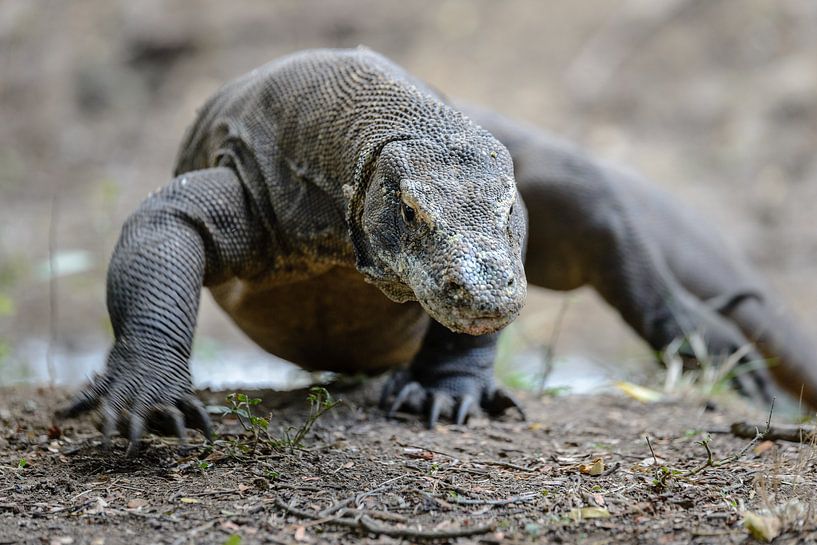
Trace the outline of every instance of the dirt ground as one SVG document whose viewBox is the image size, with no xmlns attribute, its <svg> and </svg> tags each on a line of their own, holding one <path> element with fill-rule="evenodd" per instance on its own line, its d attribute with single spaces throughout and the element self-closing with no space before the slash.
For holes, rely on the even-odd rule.
<svg viewBox="0 0 817 545">
<path fill-rule="evenodd" d="M 628 398 L 603 395 L 525 400 L 528 421 L 473 419 L 468 426 L 441 425 L 431 432 L 407 414 L 392 422 L 372 406 L 379 385 L 372 383 L 352 389 L 332 389 L 343 402 L 319 418 L 300 449 L 252 447 L 253 440 L 232 417 L 216 418 L 218 437 L 213 448 L 205 448 L 200 438 L 192 438 L 191 450 L 180 455 L 177 441 L 151 436 L 138 458 L 124 457 L 124 440 L 116 439 L 111 451 L 103 451 L 91 417 L 55 425 L 49 414 L 65 397 L 64 391 L 30 390 L 5 391 L 0 412 L 0 543 L 100 544 L 141 543 L 414 543 L 429 538 L 455 543 L 753 543 L 744 524 L 747 511 L 780 521 L 776 543 L 811 543 L 817 541 L 817 447 L 784 442 L 751 444 L 726 432 L 734 421 L 747 420 L 763 427 L 766 416 L 724 399 L 719 405 L 674 401 L 646 405 Z M 305 422 L 306 390 L 285 393 L 256 392 L 264 401 L 255 414 L 270 415 L 274 431 Z M 706 467 L 707 453 L 698 442 L 709 434 L 715 467 Z M 204 400 L 223 406 L 225 393 L 203 392 Z M 586 473 L 599 458 L 598 475 Z M 448 531 L 464 537 L 445 537 Z"/>
<path fill-rule="evenodd" d="M 105 266 L 124 218 L 148 192 L 168 181 L 177 144 L 200 104 L 224 82 L 285 53 L 308 47 L 353 47 L 361 43 L 380 51 L 451 96 L 479 103 L 569 137 L 601 157 L 635 168 L 701 212 L 753 261 L 812 336 L 817 335 L 817 236 L 813 215 L 817 194 L 817 4 L 811 0 L 586 0 L 571 2 L 462 0 L 395 2 L 376 0 L 141 0 L 1 0 L 0 5 L 0 543 L 412 543 L 428 537 L 459 543 L 752 543 L 743 521 L 754 513 L 780 543 L 817 543 L 815 447 L 784 442 L 754 444 L 726 433 L 731 423 L 746 419 L 762 427 L 767 414 L 732 401 L 689 398 L 647 404 L 608 394 L 537 399 L 523 392 L 529 421 L 475 419 L 466 427 L 444 425 L 427 432 L 413 416 L 389 421 L 373 406 L 378 384 L 332 392 L 345 402 L 320 418 L 300 448 L 246 450 L 253 440 L 233 419 L 216 418 L 220 438 L 211 449 L 192 436 L 193 450 L 179 455 L 176 441 L 151 437 L 141 457 L 125 460 L 122 440 L 104 453 L 92 417 L 57 424 L 49 416 L 68 391 L 41 389 L 25 384 L 50 347 L 63 374 L 80 381 L 102 364 L 110 338 L 104 291 Z M 582 290 L 570 296 L 536 291 L 502 346 L 509 362 L 499 379 L 523 385 L 532 381 L 513 370 L 513 354 L 540 353 L 549 342 L 565 300 L 569 301 L 556 353 L 591 358 L 610 376 L 655 380 L 651 353 L 593 293 Z M 217 351 L 219 366 L 249 343 L 205 297 L 195 352 Z M 307 392 L 264 393 L 259 415 L 272 411 L 272 430 L 304 422 Z M 72 368 L 61 356 L 90 354 L 91 366 Z M 204 392 L 207 402 L 223 406 L 225 393 Z M 709 467 L 703 440 L 709 431 L 713 462 Z"/>
</svg>

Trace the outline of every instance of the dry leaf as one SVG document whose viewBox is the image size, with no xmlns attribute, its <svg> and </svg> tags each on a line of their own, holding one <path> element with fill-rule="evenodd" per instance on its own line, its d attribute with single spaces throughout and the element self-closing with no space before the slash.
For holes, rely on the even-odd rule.
<svg viewBox="0 0 817 545">
<path fill-rule="evenodd" d="M 568 513 L 568 517 L 575 522 L 578 522 L 585 519 L 607 518 L 611 516 L 607 509 L 599 507 L 585 507 L 583 508 L 574 508 Z"/>
<path fill-rule="evenodd" d="M 143 498 L 135 498 L 130 500 L 127 504 L 127 508 L 132 509 L 139 509 L 144 507 L 148 505 L 148 501 Z"/>
<path fill-rule="evenodd" d="M 239 530 L 240 526 L 235 523 L 231 521 L 227 520 L 220 523 L 221 528 L 230 531 L 234 532 Z"/>
<path fill-rule="evenodd" d="M 595 458 L 592 463 L 588 465 L 584 464 L 579 465 L 579 471 L 584 474 L 588 474 L 592 476 L 596 476 L 601 475 L 604 471 L 605 467 L 604 462 L 602 458 Z"/>
<path fill-rule="evenodd" d="M 776 517 L 759 515 L 751 512 L 744 513 L 744 526 L 751 535 L 757 539 L 770 542 L 781 533 L 781 520 Z"/>
<path fill-rule="evenodd" d="M 659 401 L 663 399 L 663 395 L 661 392 L 625 381 L 617 381 L 614 386 L 631 398 L 644 403 L 650 403 Z"/>
<path fill-rule="evenodd" d="M 295 541 L 305 541 L 306 539 L 305 535 L 306 531 L 305 527 L 303 525 L 299 525 L 296 529 L 294 536 Z"/>
<path fill-rule="evenodd" d="M 49 439 L 52 440 L 58 439 L 62 436 L 62 432 L 61 428 L 56 425 L 52 425 L 48 430 L 47 434 Z"/>
<path fill-rule="evenodd" d="M 754 447 L 753 451 L 756 455 L 760 455 L 768 451 L 775 446 L 773 441 L 766 440 L 761 442 L 756 446 Z"/>
<path fill-rule="evenodd" d="M 434 453 L 425 449 L 409 447 L 403 449 L 403 453 L 407 456 L 411 458 L 427 460 L 428 461 L 433 460 L 434 456 Z"/>
</svg>

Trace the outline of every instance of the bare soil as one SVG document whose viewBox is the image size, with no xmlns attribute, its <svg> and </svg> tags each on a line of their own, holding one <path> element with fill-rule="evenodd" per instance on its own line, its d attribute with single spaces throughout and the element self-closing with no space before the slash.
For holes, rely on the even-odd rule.
<svg viewBox="0 0 817 545">
<path fill-rule="evenodd" d="M 0 543 L 339 543 L 413 543 L 432 539 L 453 543 L 754 543 L 743 525 L 744 512 L 774 511 L 783 525 L 775 543 L 808 543 L 817 540 L 814 492 L 817 488 L 817 449 L 806 444 L 759 442 L 735 460 L 750 442 L 725 433 L 733 421 L 747 419 L 762 426 L 766 416 L 725 400 L 720 406 L 678 401 L 645 405 L 627 398 L 602 395 L 525 400 L 528 421 L 472 419 L 468 426 L 441 425 L 429 432 L 412 415 L 389 421 L 374 407 L 378 383 L 333 390 L 343 403 L 320 418 L 300 449 L 251 449 L 253 442 L 233 418 L 216 419 L 219 437 L 211 448 L 191 435 L 191 450 L 180 454 L 177 440 L 150 436 L 138 458 L 124 457 L 125 441 L 117 438 L 110 451 L 103 450 L 91 417 L 56 425 L 49 415 L 67 394 L 43 389 L 3 391 L 0 413 Z M 305 390 L 290 392 L 256 392 L 264 400 L 258 414 L 272 413 L 272 430 L 302 424 L 306 413 Z M 707 455 L 699 440 L 709 434 L 710 446 L 717 467 L 706 467 Z M 224 393 L 205 391 L 201 396 L 211 403 L 224 404 Z M 585 473 L 599 457 L 604 466 L 600 476 Z"/>
</svg>

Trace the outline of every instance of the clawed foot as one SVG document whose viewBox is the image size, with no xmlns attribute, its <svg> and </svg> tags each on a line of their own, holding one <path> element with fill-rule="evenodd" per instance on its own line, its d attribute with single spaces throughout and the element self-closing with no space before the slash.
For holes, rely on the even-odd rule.
<svg viewBox="0 0 817 545">
<path fill-rule="evenodd" d="M 403 410 L 418 414 L 426 414 L 428 429 L 434 428 L 442 414 L 449 415 L 453 422 L 459 425 L 464 424 L 473 413 L 479 408 L 492 417 L 498 416 L 510 409 L 516 410 L 522 419 L 526 418 L 520 403 L 509 393 L 491 384 L 487 386 L 480 380 L 466 376 L 454 381 L 449 380 L 444 384 L 435 384 L 423 385 L 415 379 L 410 370 L 402 370 L 394 373 L 387 381 L 383 388 L 380 401 L 381 409 L 386 410 L 389 418 L 393 417 L 398 411 Z"/>
<path fill-rule="evenodd" d="M 116 429 L 130 440 L 126 453 L 129 457 L 138 454 L 141 439 L 145 431 L 162 435 L 177 436 L 181 442 L 182 449 L 186 448 L 186 429 L 199 429 L 209 441 L 212 435 L 210 418 L 202 402 L 191 393 L 181 388 L 167 388 L 160 384 L 151 384 L 156 378 L 143 380 L 138 390 L 126 381 L 111 380 L 106 374 L 95 380 L 75 397 L 68 405 L 56 412 L 57 419 L 73 417 L 96 408 L 100 411 L 102 418 L 103 444 L 109 447 L 111 437 Z"/>
<path fill-rule="evenodd" d="M 773 382 L 766 360 L 750 342 L 746 341 L 741 345 L 737 343 L 741 340 L 732 340 L 728 338 L 713 336 L 709 339 L 699 341 L 709 346 L 695 348 L 691 340 L 681 340 L 679 347 L 672 349 L 682 359 L 685 369 L 695 369 L 700 367 L 701 361 L 708 361 L 729 367 L 722 372 L 728 377 L 733 388 L 740 394 L 746 398 L 766 404 L 772 403 L 773 396 L 770 387 Z M 714 351 L 715 356 L 710 356 L 708 351 Z"/>
</svg>

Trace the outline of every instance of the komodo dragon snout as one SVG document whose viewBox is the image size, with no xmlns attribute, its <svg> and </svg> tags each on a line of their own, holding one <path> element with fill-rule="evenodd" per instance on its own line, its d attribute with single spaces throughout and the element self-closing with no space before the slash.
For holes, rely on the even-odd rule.
<svg viewBox="0 0 817 545">
<path fill-rule="evenodd" d="M 378 261 L 398 279 L 397 285 L 379 285 L 387 295 L 396 300 L 416 299 L 433 318 L 455 332 L 482 335 L 499 330 L 515 319 L 524 304 L 527 285 L 523 265 L 523 249 L 526 225 L 525 209 L 517 195 L 511 158 L 505 147 L 479 127 L 472 124 L 469 131 L 452 135 L 443 142 L 420 139 L 397 141 L 387 144 L 381 152 L 367 192 L 363 215 L 363 231 L 368 238 Z"/>
</svg>

